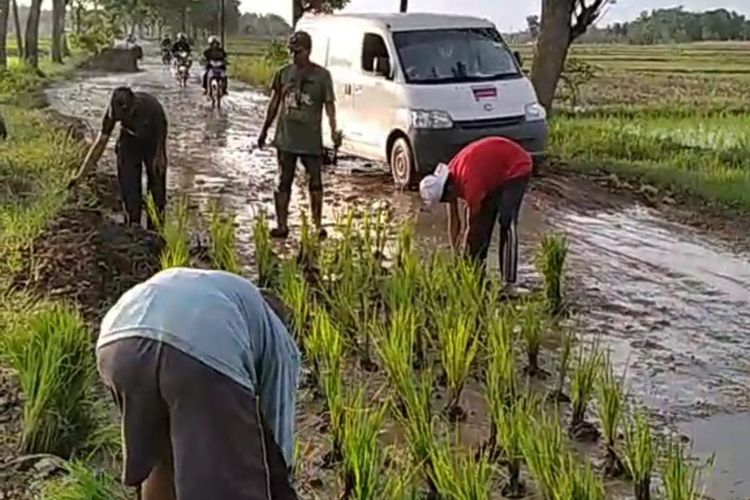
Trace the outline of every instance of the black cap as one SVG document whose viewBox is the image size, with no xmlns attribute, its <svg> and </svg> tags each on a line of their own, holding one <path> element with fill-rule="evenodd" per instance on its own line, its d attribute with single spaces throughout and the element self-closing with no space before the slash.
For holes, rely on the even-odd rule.
<svg viewBox="0 0 750 500">
<path fill-rule="evenodd" d="M 310 36 L 307 32 L 303 31 L 297 31 L 290 36 L 289 40 L 288 45 L 290 49 L 303 49 L 310 50 L 312 47 L 312 40 Z"/>
</svg>

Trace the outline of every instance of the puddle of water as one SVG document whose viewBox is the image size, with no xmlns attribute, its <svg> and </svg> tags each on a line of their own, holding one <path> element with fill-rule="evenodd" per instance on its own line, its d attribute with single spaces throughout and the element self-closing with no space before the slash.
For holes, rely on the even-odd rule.
<svg viewBox="0 0 750 500">
<path fill-rule="evenodd" d="M 670 417 L 686 421 L 723 411 L 738 412 L 748 408 L 746 390 L 750 382 L 746 353 L 750 352 L 750 265 L 747 260 L 685 227 L 666 222 L 653 211 L 635 206 L 594 209 L 578 204 L 579 197 L 553 197 L 531 192 L 521 215 L 522 262 L 519 274 L 522 284 L 539 282 L 533 267 L 534 250 L 539 234 L 549 229 L 566 233 L 571 243 L 567 286 L 580 313 L 581 327 L 588 335 L 602 335 L 620 368 L 628 363 L 629 389 L 640 401 Z M 250 151 L 265 111 L 266 97 L 238 83 L 233 83 L 224 111 L 211 112 L 194 75 L 188 89 L 178 88 L 166 69 L 151 59 L 144 64 L 145 71 L 136 74 L 93 76 L 49 90 L 50 102 L 58 111 L 88 119 L 96 128 L 113 88 L 124 84 L 153 93 L 162 101 L 170 118 L 168 183 L 171 197 L 187 195 L 192 206 L 204 211 L 210 202 L 217 201 L 224 210 L 236 214 L 239 244 L 248 262 L 252 253 L 251 228 L 254 217 L 261 211 L 273 214 L 272 195 L 277 174 L 273 150 Z M 336 213 L 378 202 L 389 205 L 399 220 L 414 220 L 421 244 L 431 248 L 446 244 L 444 208 L 423 209 L 417 195 L 395 191 L 388 176 L 352 173 L 366 166 L 348 158 L 325 174 L 326 202 L 324 216 L 330 225 Z M 297 215 L 307 204 L 303 174 L 298 176 L 290 212 Z M 730 480 L 721 475 L 717 480 L 724 487 L 750 475 L 736 469 Z M 115 170 L 111 148 L 101 165 Z M 497 246 L 490 249 L 489 265 L 497 268 Z M 726 442 L 728 456 L 732 456 L 732 442 Z"/>
<path fill-rule="evenodd" d="M 750 498 L 750 476 L 748 472 L 748 464 L 750 460 L 750 413 L 733 415 L 729 414 L 719 414 L 707 419 L 693 421 L 680 425 L 680 431 L 690 437 L 692 442 L 692 451 L 704 460 L 715 454 L 715 462 L 713 468 L 707 471 L 706 494 L 714 498 L 724 500 L 740 500 Z"/>
</svg>

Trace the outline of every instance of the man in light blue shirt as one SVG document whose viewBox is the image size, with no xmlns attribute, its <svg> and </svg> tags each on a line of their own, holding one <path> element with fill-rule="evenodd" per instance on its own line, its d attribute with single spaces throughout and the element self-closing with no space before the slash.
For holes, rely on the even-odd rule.
<svg viewBox="0 0 750 500">
<path fill-rule="evenodd" d="M 293 460 L 293 428 L 299 364 L 299 352 L 284 323 L 285 313 L 278 299 L 263 295 L 250 281 L 228 272 L 177 268 L 163 271 L 126 292 L 103 318 L 97 345 L 98 370 L 121 408 L 124 454 L 123 483 L 139 488 L 142 500 L 178 499 L 183 500 L 278 500 L 297 499 L 287 476 Z"/>
</svg>

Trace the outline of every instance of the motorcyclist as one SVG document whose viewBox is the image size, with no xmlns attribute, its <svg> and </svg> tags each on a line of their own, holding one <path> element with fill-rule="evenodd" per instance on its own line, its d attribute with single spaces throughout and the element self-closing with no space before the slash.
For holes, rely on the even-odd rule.
<svg viewBox="0 0 750 500">
<path fill-rule="evenodd" d="M 222 63 L 222 67 L 226 70 L 227 54 L 223 48 L 221 42 L 217 36 L 213 35 L 208 38 L 208 46 L 203 53 L 203 58 L 205 66 L 205 70 L 203 76 L 203 86 L 204 94 L 208 94 L 208 77 L 211 67 L 211 62 L 217 62 Z M 224 78 L 222 82 L 225 96 L 228 92 L 227 78 Z"/>
<path fill-rule="evenodd" d="M 173 46 L 171 50 L 173 58 L 180 58 L 179 54 L 184 51 L 188 56 L 188 63 L 189 61 L 189 57 L 191 54 L 191 47 L 184 32 L 177 35 L 177 39 Z"/>
</svg>

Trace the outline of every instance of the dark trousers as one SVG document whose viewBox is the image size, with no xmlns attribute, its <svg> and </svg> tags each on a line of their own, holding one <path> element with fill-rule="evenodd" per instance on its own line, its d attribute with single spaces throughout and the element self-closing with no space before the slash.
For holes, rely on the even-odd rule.
<svg viewBox="0 0 750 500">
<path fill-rule="evenodd" d="M 127 216 L 127 225 L 140 225 L 143 202 L 142 189 L 142 175 L 144 164 L 146 172 L 148 192 L 153 199 L 159 218 L 163 220 L 166 203 L 166 133 L 159 138 L 145 140 L 139 139 L 123 131 L 120 136 L 116 146 L 118 179 L 120 187 L 121 195 Z M 156 227 L 156 222 L 149 217 L 147 226 L 152 229 Z"/>
<path fill-rule="evenodd" d="M 517 222 L 529 179 L 528 175 L 510 181 L 485 199 L 479 212 L 471 217 L 469 224 L 469 232 L 467 240 L 467 254 L 481 265 L 486 260 L 495 224 L 500 223 L 499 265 L 506 283 L 514 284 L 517 280 L 518 252 Z"/>
<path fill-rule="evenodd" d="M 278 182 L 277 191 L 281 193 L 291 193 L 292 186 L 295 176 L 298 158 L 305 168 L 308 176 L 308 187 L 310 192 L 321 192 L 323 188 L 322 185 L 322 156 L 308 155 L 302 155 L 279 150 L 278 155 L 279 177 Z"/>
</svg>

